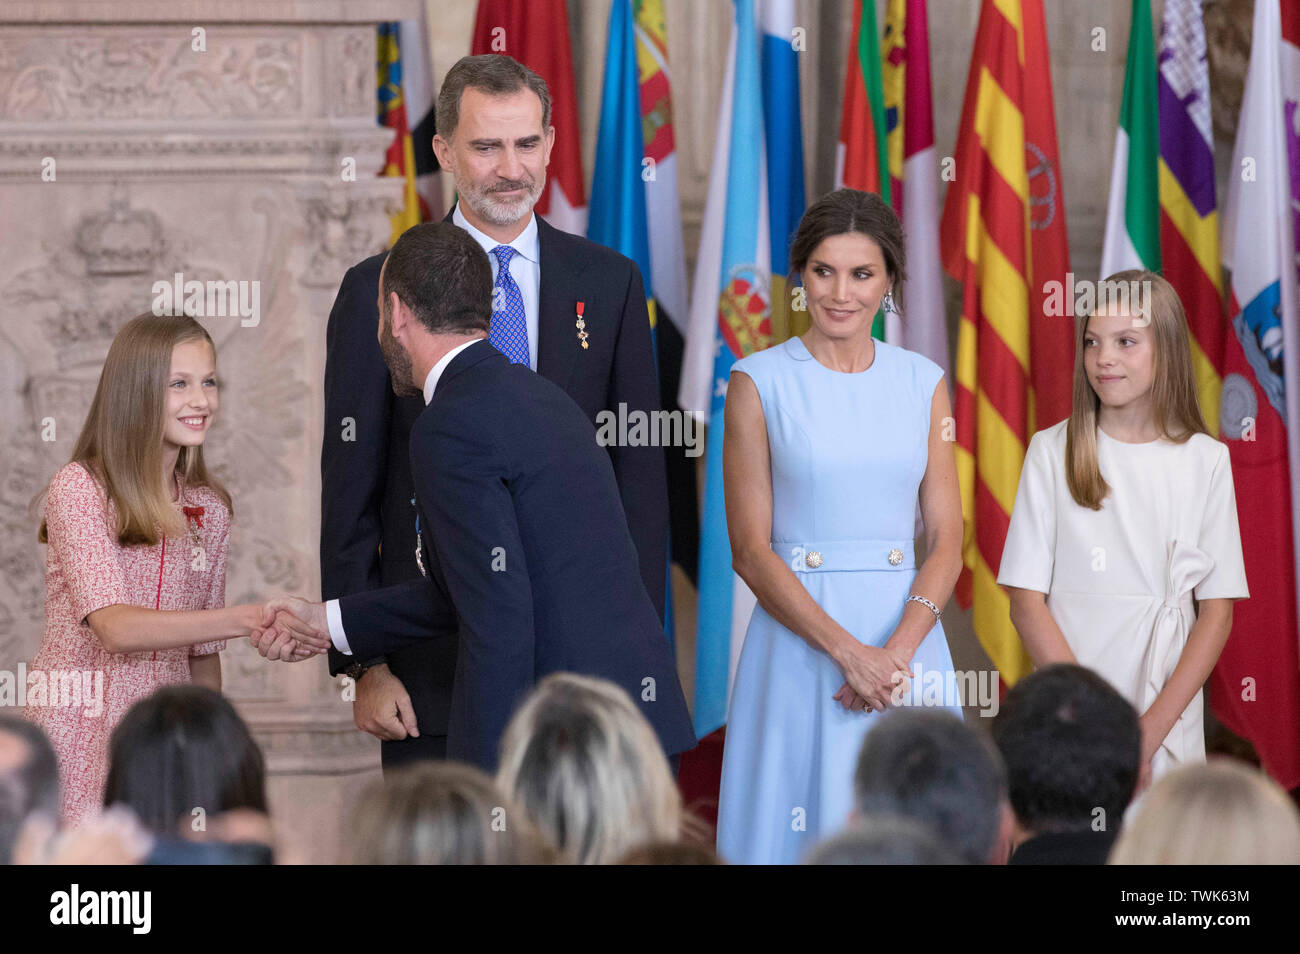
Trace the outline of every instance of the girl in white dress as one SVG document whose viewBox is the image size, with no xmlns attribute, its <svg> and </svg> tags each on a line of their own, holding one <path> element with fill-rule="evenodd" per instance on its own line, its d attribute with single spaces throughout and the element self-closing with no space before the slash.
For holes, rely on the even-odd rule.
<svg viewBox="0 0 1300 954">
<path fill-rule="evenodd" d="M 1180 763 L 1204 761 L 1202 690 L 1232 629 L 1232 600 L 1248 597 L 1228 449 L 1207 432 L 1200 410 L 1184 312 L 1173 286 L 1153 273 L 1133 269 L 1113 275 L 1103 283 L 1135 292 L 1126 302 L 1100 302 L 1096 314 L 1078 317 L 1071 417 L 1034 435 L 1027 450 L 998 576 L 1010 594 L 1011 619 L 1036 666 L 1073 661 L 1103 674 L 1135 707 L 1141 717 L 1143 779 L 1157 777 Z"/>
</svg>

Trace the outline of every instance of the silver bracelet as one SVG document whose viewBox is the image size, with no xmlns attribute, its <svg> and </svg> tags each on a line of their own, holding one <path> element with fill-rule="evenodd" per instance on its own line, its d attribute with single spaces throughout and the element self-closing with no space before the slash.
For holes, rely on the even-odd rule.
<svg viewBox="0 0 1300 954">
<path fill-rule="evenodd" d="M 931 600 L 919 595 L 914 594 L 908 596 L 904 603 L 914 601 L 921 603 L 933 612 L 936 619 L 936 623 L 940 622 L 941 614 L 940 610 Z"/>
</svg>

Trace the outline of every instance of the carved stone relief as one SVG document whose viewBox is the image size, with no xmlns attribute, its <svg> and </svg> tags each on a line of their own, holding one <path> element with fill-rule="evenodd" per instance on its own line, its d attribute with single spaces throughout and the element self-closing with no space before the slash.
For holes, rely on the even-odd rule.
<svg viewBox="0 0 1300 954">
<path fill-rule="evenodd" d="M 49 122 L 126 119 L 155 119 L 178 120 L 223 117 L 269 118 L 297 114 L 302 105 L 302 42 L 289 33 L 272 37 L 246 31 L 227 30 L 203 40 L 204 49 L 196 51 L 189 27 L 175 25 L 167 27 L 102 28 L 93 32 L 54 33 L 37 44 L 18 32 L 0 38 L 0 121 Z"/>
</svg>

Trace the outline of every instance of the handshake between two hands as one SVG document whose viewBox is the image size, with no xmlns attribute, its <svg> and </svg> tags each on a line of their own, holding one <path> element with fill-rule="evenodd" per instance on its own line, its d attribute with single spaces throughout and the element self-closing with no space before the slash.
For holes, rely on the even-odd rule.
<svg viewBox="0 0 1300 954">
<path fill-rule="evenodd" d="M 272 660 L 296 662 L 327 652 L 332 644 L 329 634 L 325 607 L 323 603 L 313 603 L 297 597 L 280 597 L 263 604 L 260 625 L 253 628 L 248 639 L 263 657 Z"/>
</svg>

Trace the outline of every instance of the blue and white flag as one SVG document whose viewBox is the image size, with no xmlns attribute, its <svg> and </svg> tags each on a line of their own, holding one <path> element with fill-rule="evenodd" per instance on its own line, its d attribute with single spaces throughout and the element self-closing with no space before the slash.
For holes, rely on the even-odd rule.
<svg viewBox="0 0 1300 954">
<path fill-rule="evenodd" d="M 771 337 L 771 257 L 760 58 L 760 37 L 753 0 L 736 0 L 715 147 L 696 268 L 680 398 L 682 407 L 708 423 L 705 496 L 701 539 L 694 721 L 697 735 L 703 736 L 724 725 L 731 678 L 755 599 L 732 569 L 722 481 L 723 410 L 731 367 L 739 358 L 769 345 Z"/>
</svg>

